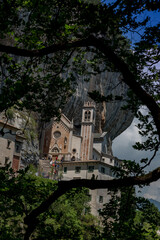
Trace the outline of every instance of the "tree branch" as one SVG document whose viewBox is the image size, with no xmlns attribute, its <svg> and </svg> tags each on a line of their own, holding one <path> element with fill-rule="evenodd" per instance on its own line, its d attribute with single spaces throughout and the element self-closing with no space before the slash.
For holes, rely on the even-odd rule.
<svg viewBox="0 0 160 240">
<path fill-rule="evenodd" d="M 129 68 L 127 64 L 122 60 L 106 42 L 105 39 L 95 37 L 91 36 L 85 39 L 79 40 L 74 42 L 58 44 L 50 46 L 46 48 L 38 50 L 19 49 L 15 47 L 0 45 L 0 51 L 21 56 L 28 57 L 32 57 L 34 56 L 41 57 L 45 55 L 59 51 L 80 47 L 94 47 L 104 54 L 107 59 L 113 63 L 118 70 L 122 73 L 123 77 L 122 81 L 126 83 L 133 91 L 142 102 L 142 103 L 146 105 L 151 112 L 160 138 L 160 109 L 155 101 L 152 96 L 147 93 L 136 80 L 136 77 Z M 26 232 L 26 239 L 34 230 L 31 226 L 35 226 L 35 222 L 38 216 L 42 213 L 46 211 L 52 203 L 69 190 L 76 187 L 86 187 L 92 189 L 96 189 L 109 188 L 107 189 L 119 188 L 123 186 L 127 186 L 140 185 L 148 184 L 159 179 L 160 177 L 160 168 L 158 168 L 145 175 L 136 177 L 130 177 L 121 179 L 105 180 L 90 180 L 84 179 L 80 180 L 62 181 L 58 182 L 58 189 L 53 193 L 38 207 L 32 211 L 29 215 L 24 218 L 24 223 L 28 225 L 28 228 Z"/>
<path fill-rule="evenodd" d="M 21 48 L 9 46 L 1 44 L 0 45 L 0 52 L 3 52 L 9 54 L 13 54 L 18 56 L 27 57 L 42 57 L 46 55 L 60 51 L 65 50 L 76 47 L 84 47 L 89 45 L 90 39 L 91 38 L 87 38 L 85 39 L 79 40 L 72 42 L 68 43 L 54 44 L 48 47 L 42 49 L 36 50 L 21 49 Z"/>
<path fill-rule="evenodd" d="M 37 217 L 48 209 L 53 202 L 54 202 L 61 196 L 73 188 L 84 187 L 88 188 L 92 190 L 97 189 L 106 189 L 110 190 L 119 188 L 137 185 L 141 185 L 148 184 L 152 182 L 157 181 L 160 177 L 160 167 L 142 176 L 130 177 L 126 177 L 122 179 L 104 180 L 94 180 L 82 179 L 67 181 L 62 181 L 58 182 L 58 186 L 57 190 L 53 192 L 50 196 L 35 209 L 31 211 L 29 215 L 24 218 L 24 223 L 29 226 L 28 227 L 28 231 L 29 231 L 33 228 L 30 226 L 35 226 L 35 222 L 37 221 Z M 26 234 L 28 237 L 28 234 L 26 230 Z"/>
<path fill-rule="evenodd" d="M 160 143 L 160 141 L 155 147 L 155 148 L 154 152 L 152 156 L 148 162 L 149 163 L 147 163 L 143 166 L 141 167 L 141 171 L 147 167 L 148 166 L 149 166 L 152 161 L 155 157 L 159 149 Z"/>
<path fill-rule="evenodd" d="M 7 46 L 0 44 L 0 51 L 21 56 L 28 57 L 32 57 L 34 56 L 41 57 L 48 54 L 54 53 L 58 51 L 66 50 L 71 48 L 84 47 L 94 47 L 104 54 L 107 59 L 113 63 L 118 70 L 122 73 L 123 77 L 122 81 L 126 83 L 132 90 L 142 102 L 142 103 L 146 105 L 150 111 L 153 117 L 158 132 L 159 138 L 160 140 L 160 109 L 158 105 L 155 101 L 152 96 L 147 93 L 136 80 L 136 76 L 132 73 L 128 66 L 114 51 L 107 43 L 105 39 L 99 38 L 97 38 L 93 36 L 89 36 L 88 38 L 68 43 L 56 44 L 50 46 L 39 50 L 32 50 L 22 49 L 15 47 Z"/>
<path fill-rule="evenodd" d="M 131 71 L 128 66 L 113 50 L 106 42 L 103 38 L 100 39 L 93 36 L 91 36 L 85 39 L 79 40 L 74 42 L 58 44 L 50 46 L 46 48 L 38 50 L 33 50 L 19 49 L 15 47 L 0 45 L 0 51 L 17 55 L 27 57 L 31 57 L 36 56 L 41 57 L 48 54 L 63 50 L 79 47 L 94 47 L 104 54 L 107 59 L 113 63 L 118 70 L 122 73 L 123 77 L 122 81 L 126 83 L 133 91 L 142 102 L 142 103 L 146 105 L 151 112 L 156 126 L 158 131 L 159 137 L 160 139 L 160 109 L 155 101 L 152 96 L 147 93 L 136 80 L 136 76 Z M 48 209 L 49 206 L 62 195 L 72 188 L 79 187 L 86 187 L 92 189 L 96 189 L 109 188 L 107 189 L 119 188 L 122 186 L 127 186 L 147 184 L 154 181 L 158 180 L 160 177 L 160 168 L 158 168 L 153 171 L 143 176 L 135 177 L 131 177 L 122 179 L 106 180 L 107 181 L 101 180 L 80 180 L 62 181 L 58 183 L 58 189 L 45 201 L 38 207 L 32 211 L 29 215 L 25 217 L 24 221 L 28 226 L 28 230 L 30 231 L 31 227 L 30 227 L 39 215 Z"/>
</svg>

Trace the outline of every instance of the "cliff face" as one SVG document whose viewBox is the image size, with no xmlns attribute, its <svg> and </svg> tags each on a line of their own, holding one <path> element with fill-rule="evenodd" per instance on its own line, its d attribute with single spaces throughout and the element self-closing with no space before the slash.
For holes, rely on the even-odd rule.
<svg viewBox="0 0 160 240">
<path fill-rule="evenodd" d="M 105 71 L 100 74 L 92 75 L 89 82 L 84 81 L 83 77 L 78 78 L 77 81 L 76 91 L 74 95 L 69 99 L 62 112 L 71 120 L 73 119 L 76 128 L 78 133 L 80 131 L 82 115 L 82 109 L 84 102 L 89 101 L 93 101 L 88 97 L 88 92 L 97 91 L 102 95 L 106 96 L 111 94 L 114 96 L 119 95 L 117 96 L 122 96 L 126 99 L 128 88 L 121 80 L 122 77 L 120 73 L 111 72 Z M 111 101 L 109 102 L 98 103 L 96 106 L 96 125 L 95 132 L 101 132 L 105 131 L 108 132 L 108 137 L 110 141 L 111 141 L 115 138 L 120 134 L 128 127 L 129 127 L 133 119 L 133 114 L 129 111 L 120 109 L 125 105 L 125 101 Z M 1 88 L 3 85 L 3 80 L 0 84 Z M 17 61 L 20 61 L 20 58 L 17 58 Z"/>
<path fill-rule="evenodd" d="M 25 139 L 23 142 L 23 144 L 21 152 L 21 166 L 26 166 L 30 164 L 32 164 L 37 165 L 39 161 L 39 145 L 38 132 L 38 128 L 36 120 L 35 121 L 36 117 L 34 113 L 29 114 L 27 111 L 22 111 L 24 112 L 19 111 L 14 108 L 12 108 L 8 110 L 7 113 L 8 121 L 6 117 L 3 112 L 0 115 L 0 120 L 4 121 L 5 123 L 6 121 L 10 124 L 18 128 L 19 128 L 19 134 L 23 134 L 21 135 L 25 137 Z"/>
<path fill-rule="evenodd" d="M 111 94 L 114 96 L 123 96 L 126 98 L 128 87 L 121 81 L 121 77 L 120 73 L 109 72 L 105 71 L 106 72 L 99 74 L 101 75 L 92 76 L 89 82 L 84 81 L 83 78 L 77 79 L 77 83 L 76 90 L 75 94 L 69 99 L 63 110 L 63 112 L 71 121 L 73 118 L 76 131 L 76 133 L 80 132 L 82 115 L 82 109 L 84 102 L 89 101 L 94 101 L 89 98 L 88 93 L 94 90 L 99 91 L 102 95 L 106 96 Z M 125 103 L 124 101 L 111 101 L 107 103 L 105 102 L 96 104 L 96 127 L 95 131 L 97 132 L 108 131 L 108 149 L 110 154 L 112 151 L 112 140 L 125 130 L 131 123 L 133 119 L 133 114 L 129 111 L 120 110 Z M 21 129 L 25 129 L 26 140 L 23 147 L 22 156 L 22 161 L 25 165 L 31 163 L 37 164 L 39 157 L 38 137 L 36 124 L 33 116 L 28 118 L 28 114 L 24 112 L 18 113 L 16 114 L 13 109 L 11 113 L 10 112 L 11 117 L 12 121 L 11 123 Z"/>
<path fill-rule="evenodd" d="M 105 71 L 100 74 L 92 75 L 89 82 L 84 81 L 82 77 L 77 79 L 77 85 L 75 94 L 71 97 L 65 106 L 63 112 L 70 120 L 74 119 L 74 123 L 77 127 L 77 131 L 80 127 L 81 121 L 82 107 L 86 101 L 91 100 L 88 95 L 88 91 L 89 92 L 96 90 L 102 95 L 106 96 L 111 94 L 114 96 L 118 95 L 119 96 L 123 96 L 126 98 L 128 88 L 126 84 L 124 84 L 121 80 L 122 77 L 120 73 L 111 72 Z M 125 110 L 121 110 L 121 107 L 126 103 L 123 101 L 111 101 L 107 103 L 105 102 L 97 104 L 96 115 L 96 127 L 95 131 L 97 132 L 108 131 L 108 137 L 112 140 L 120 134 L 128 127 L 129 127 L 133 119 L 133 114 L 129 111 Z M 12 46 L 12 39 L 7 39 L 7 41 L 0 40 L 0 43 L 11 44 Z M 0 89 L 2 86 L 4 82 L 0 82 Z M 20 57 L 16 58 L 20 61 Z"/>
<path fill-rule="evenodd" d="M 101 95 L 107 96 L 111 94 L 114 96 L 118 95 L 119 96 L 123 96 L 126 98 L 128 87 L 121 81 L 121 77 L 120 73 L 116 73 L 107 71 L 95 76 L 93 75 L 89 82 L 84 81 L 83 78 L 78 79 L 77 82 L 76 93 L 71 97 L 62 112 L 71 120 L 73 118 L 75 126 L 79 129 L 80 128 L 81 120 L 82 108 L 85 101 L 91 100 L 88 95 L 88 92 L 95 90 L 99 91 Z M 117 100 L 118 101 L 114 101 L 99 103 L 96 106 L 96 132 L 108 131 L 108 137 L 112 140 L 125 130 L 131 123 L 133 119 L 133 115 L 130 111 L 122 110 L 121 108 L 126 102 Z"/>
</svg>

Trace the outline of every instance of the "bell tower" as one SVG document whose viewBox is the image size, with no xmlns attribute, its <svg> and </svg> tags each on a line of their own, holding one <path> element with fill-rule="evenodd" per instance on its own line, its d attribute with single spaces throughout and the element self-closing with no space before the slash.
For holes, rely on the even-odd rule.
<svg viewBox="0 0 160 240">
<path fill-rule="evenodd" d="M 95 124 L 95 104 L 92 102 L 85 102 L 82 111 L 82 115 L 81 132 L 82 139 L 81 152 L 81 160 L 83 161 L 87 161 L 92 159 L 93 143 L 93 135 Z"/>
</svg>

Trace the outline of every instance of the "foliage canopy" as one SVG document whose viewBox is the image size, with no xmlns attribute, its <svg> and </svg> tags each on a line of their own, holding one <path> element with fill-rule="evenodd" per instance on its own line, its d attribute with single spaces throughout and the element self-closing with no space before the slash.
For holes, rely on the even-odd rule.
<svg viewBox="0 0 160 240">
<path fill-rule="evenodd" d="M 28 226 L 28 236 L 31 232 L 31 225 L 41 213 L 45 211 L 48 206 L 60 196 L 68 190 L 74 187 L 80 187 L 85 186 L 92 189 L 99 188 L 116 188 L 124 186 L 141 185 L 147 184 L 160 178 L 160 167 L 145 175 L 143 170 L 154 158 L 159 148 L 160 132 L 160 110 L 159 103 L 160 99 L 159 74 L 160 72 L 156 65 L 160 60 L 159 48 L 160 40 L 160 23 L 150 26 L 148 25 L 149 17 L 141 19 L 140 16 L 148 11 L 159 11 L 159 6 L 158 2 L 145 0 L 139 1 L 116 0 L 109 4 L 102 3 L 94 4 L 79 0 L 51 0 L 43 1 L 6 0 L 0 2 L 0 60 L 1 76 L 0 111 L 6 110 L 14 105 L 21 110 L 25 107 L 27 109 L 38 112 L 41 116 L 42 120 L 48 120 L 59 112 L 59 108 L 64 106 L 65 101 L 70 97 L 74 90 L 76 76 L 83 75 L 86 81 L 90 75 L 89 69 L 92 69 L 92 75 L 105 70 L 122 72 L 122 81 L 129 86 L 130 90 L 128 94 L 128 106 L 123 106 L 132 109 L 141 122 L 138 126 L 140 134 L 146 138 L 144 142 L 135 144 L 135 148 L 139 150 L 150 150 L 154 151 L 152 159 L 141 159 L 142 166 L 138 166 L 136 175 L 125 175 L 120 179 L 109 181 L 91 181 L 83 180 L 71 181 L 66 183 L 62 181 L 58 183 L 58 189 L 45 200 L 46 208 L 43 204 L 31 211 L 25 219 L 25 222 Z M 132 45 L 125 37 L 128 32 L 139 33 L 139 38 L 137 42 Z M 144 115 L 138 109 L 145 105 L 148 109 L 148 113 Z M 142 33 L 138 30 L 143 27 Z M 109 99 L 102 98 L 103 101 Z M 147 67 L 148 71 L 144 71 Z"/>
<path fill-rule="evenodd" d="M 35 169 L 32 167 L 28 168 L 24 173 L 22 170 L 16 178 L 13 171 L 7 167 L 0 169 L 0 178 L 1 182 L 0 187 L 1 192 L 0 197 L 0 210 L 1 214 L 0 219 L 0 239 L 3 240 L 9 239 L 10 240 L 21 240 L 24 238 L 26 227 L 24 224 L 24 218 L 31 211 L 44 201 L 49 194 L 56 190 L 57 184 L 55 181 L 35 176 Z M 101 229 L 98 222 L 98 219 L 90 214 L 88 189 L 84 188 L 79 189 L 73 189 L 62 196 L 43 214 L 40 217 L 34 224 L 36 224 L 36 228 L 32 236 L 32 239 L 37 240 L 44 239 L 48 240 L 59 239 L 84 239 L 88 240 L 93 239 L 98 239 Z"/>
</svg>

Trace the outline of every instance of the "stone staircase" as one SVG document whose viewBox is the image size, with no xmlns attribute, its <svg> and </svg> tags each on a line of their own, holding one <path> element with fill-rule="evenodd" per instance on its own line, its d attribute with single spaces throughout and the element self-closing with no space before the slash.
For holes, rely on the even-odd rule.
<svg viewBox="0 0 160 240">
<path fill-rule="evenodd" d="M 59 164 L 57 161 L 57 166 L 56 168 L 51 165 L 49 160 L 39 160 L 39 170 L 38 172 L 39 176 L 44 176 L 42 177 L 47 178 L 55 180 L 59 180 L 60 176 L 60 170 L 59 166 L 58 168 Z"/>
</svg>

